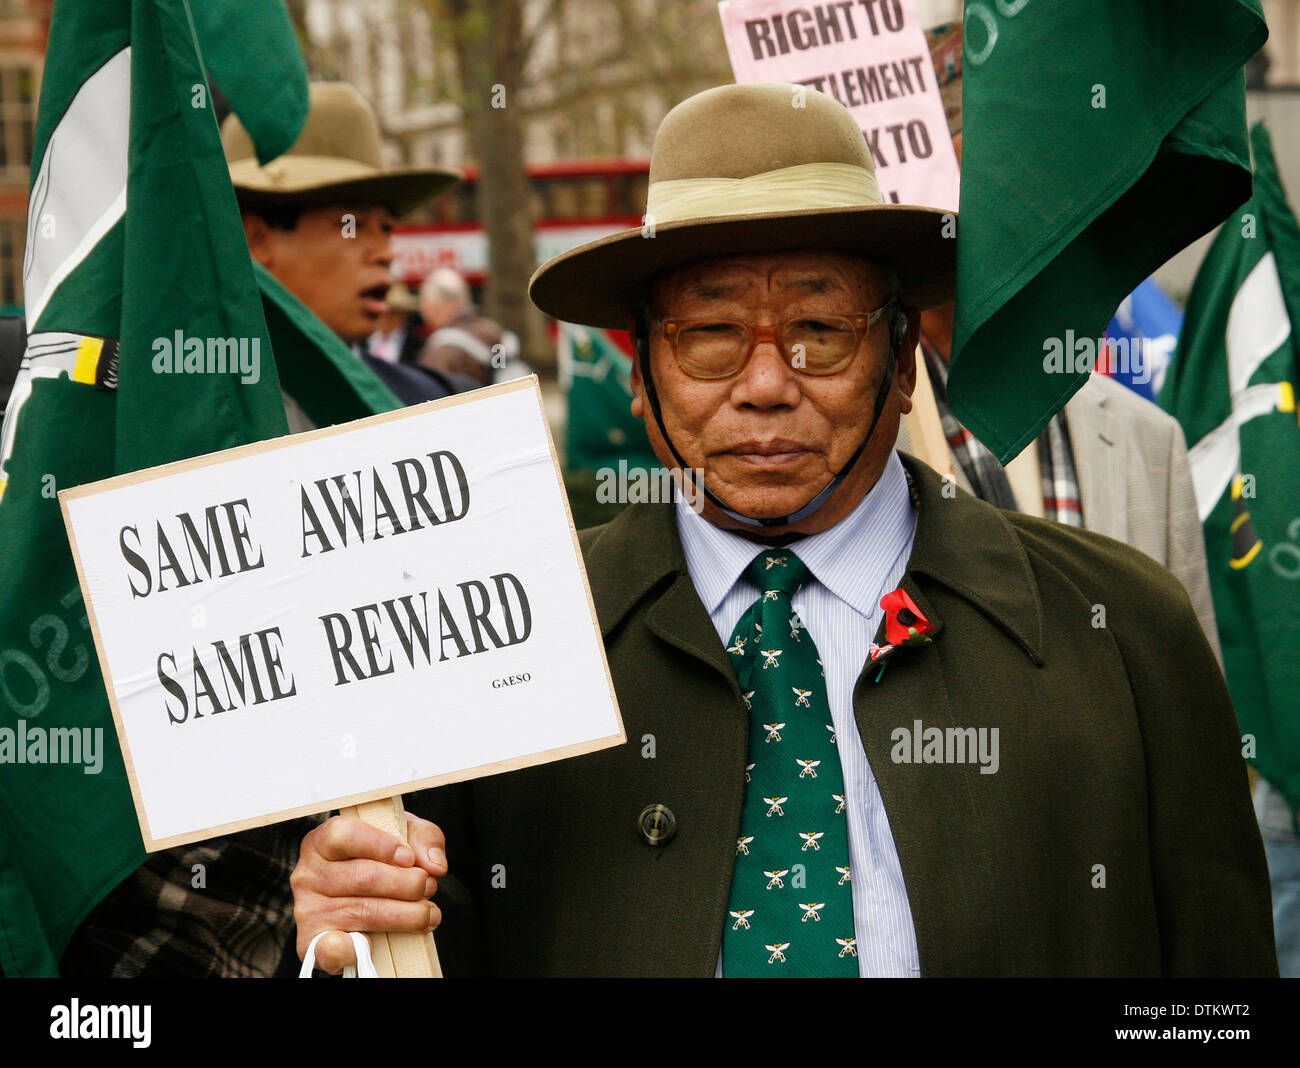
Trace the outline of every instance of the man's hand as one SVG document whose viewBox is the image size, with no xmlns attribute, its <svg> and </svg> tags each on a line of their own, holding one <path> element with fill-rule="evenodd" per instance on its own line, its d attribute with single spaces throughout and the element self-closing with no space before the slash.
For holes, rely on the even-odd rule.
<svg viewBox="0 0 1300 1068">
<path fill-rule="evenodd" d="M 356 961 L 355 948 L 345 932 L 422 932 L 435 930 L 441 919 L 440 909 L 428 899 L 437 891 L 437 878 L 447 873 L 444 835 L 435 824 L 406 813 L 409 844 L 359 820 L 334 816 L 305 836 L 290 882 L 293 890 L 298 954 L 302 959 L 312 938 L 321 931 L 331 931 L 316 945 L 316 966 L 335 975 Z"/>
</svg>

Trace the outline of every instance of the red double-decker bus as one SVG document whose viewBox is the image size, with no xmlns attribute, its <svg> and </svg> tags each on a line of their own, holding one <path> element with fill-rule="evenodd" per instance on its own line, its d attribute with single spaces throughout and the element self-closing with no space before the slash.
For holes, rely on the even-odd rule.
<svg viewBox="0 0 1300 1068">
<path fill-rule="evenodd" d="M 641 224 L 645 205 L 649 160 L 615 159 L 567 161 L 532 165 L 527 168 L 535 227 L 535 257 L 538 264 L 578 244 Z M 413 288 L 436 267 L 449 266 L 459 271 L 473 286 L 480 286 L 489 272 L 488 241 L 476 212 L 475 200 L 479 169 L 467 168 L 464 182 L 431 203 L 432 222 L 397 226 L 392 237 L 397 272 Z"/>
</svg>

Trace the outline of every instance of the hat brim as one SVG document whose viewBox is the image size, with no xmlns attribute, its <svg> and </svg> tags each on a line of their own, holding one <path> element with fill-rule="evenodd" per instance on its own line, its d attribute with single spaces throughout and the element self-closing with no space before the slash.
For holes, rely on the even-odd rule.
<svg viewBox="0 0 1300 1068">
<path fill-rule="evenodd" d="M 554 257 L 535 272 L 528 287 L 531 299 L 540 310 L 559 320 L 608 329 L 626 329 L 654 277 L 668 268 L 719 256 L 818 249 L 859 254 L 898 272 L 901 295 L 907 303 L 924 309 L 953 301 L 955 287 L 956 213 L 917 206 L 888 204 L 829 210 L 825 209 L 695 219 L 622 232 L 592 241 Z"/>
<path fill-rule="evenodd" d="M 419 311 L 419 298 L 404 285 L 391 286 L 385 297 L 389 310 L 408 313 L 414 313 Z"/>
<path fill-rule="evenodd" d="M 401 217 L 461 181 L 461 175 L 455 171 L 437 168 L 408 168 L 345 178 L 328 178 L 315 168 L 297 173 L 291 156 L 273 162 L 279 170 L 277 180 L 272 181 L 265 169 L 247 170 L 232 174 L 232 181 L 242 203 L 252 207 L 320 206 L 343 202 L 384 204 Z"/>
</svg>

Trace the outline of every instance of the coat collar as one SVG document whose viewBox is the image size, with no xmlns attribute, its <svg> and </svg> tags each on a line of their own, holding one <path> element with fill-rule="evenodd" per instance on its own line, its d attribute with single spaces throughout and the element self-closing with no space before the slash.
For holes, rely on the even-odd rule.
<svg viewBox="0 0 1300 1068">
<path fill-rule="evenodd" d="M 930 621 L 941 631 L 942 621 L 915 579 L 923 574 L 967 600 L 1010 634 L 1036 664 L 1042 664 L 1043 616 L 1039 592 L 1026 553 L 1006 517 L 999 510 L 950 485 L 926 465 L 908 455 L 901 455 L 918 515 L 916 534 L 903 585 Z M 672 505 L 633 504 L 602 529 L 591 534 L 586 560 L 592 595 L 603 634 L 607 641 L 641 602 L 652 601 L 646 620 L 651 629 L 678 647 L 730 674 L 722 645 L 688 575 Z"/>
</svg>

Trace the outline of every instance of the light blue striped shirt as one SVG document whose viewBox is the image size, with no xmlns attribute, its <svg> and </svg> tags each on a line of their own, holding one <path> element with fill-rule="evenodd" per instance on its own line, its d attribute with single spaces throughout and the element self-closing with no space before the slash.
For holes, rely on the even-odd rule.
<svg viewBox="0 0 1300 1068">
<path fill-rule="evenodd" d="M 916 524 L 905 473 L 896 453 L 892 453 L 879 481 L 852 512 L 832 528 L 790 544 L 814 577 L 793 599 L 793 605 L 820 653 L 845 781 L 854 913 L 860 975 L 864 977 L 918 977 L 919 961 L 915 932 L 899 859 L 883 802 L 857 730 L 851 696 L 882 617 L 881 596 L 900 585 L 912 547 Z M 762 546 L 711 524 L 677 496 L 677 523 L 690 577 L 725 646 L 741 617 L 761 593 L 743 573 Z"/>
</svg>

